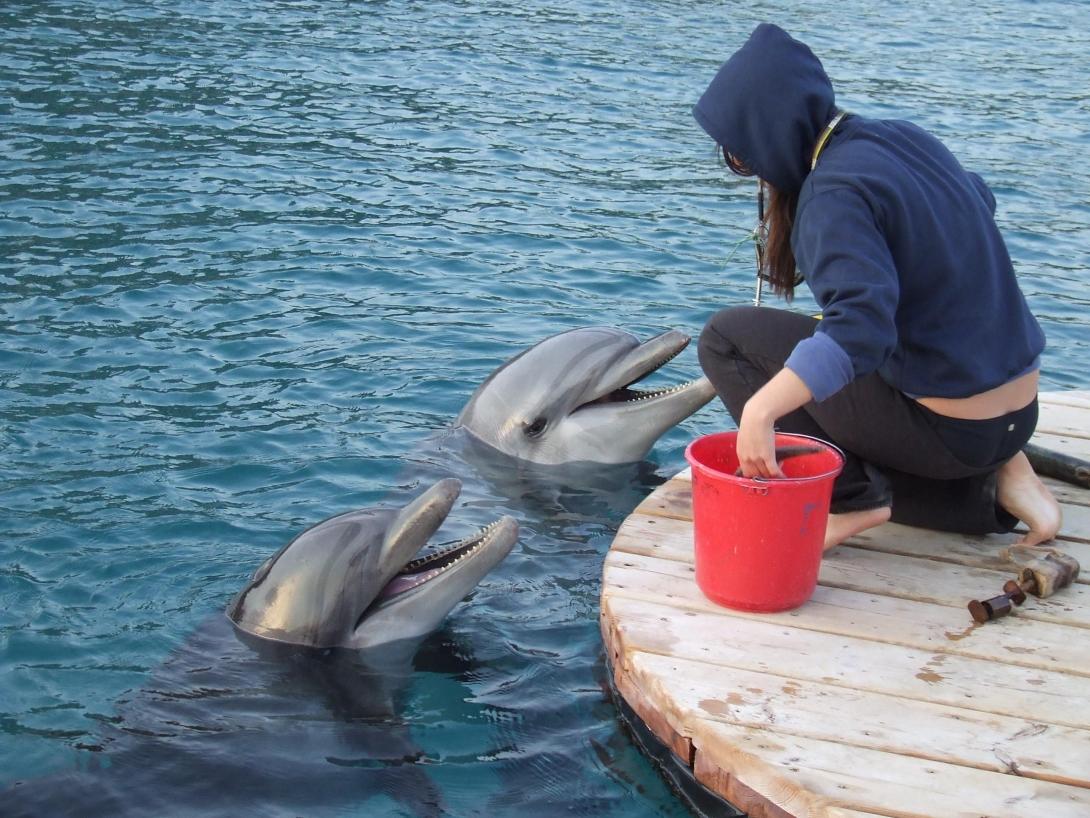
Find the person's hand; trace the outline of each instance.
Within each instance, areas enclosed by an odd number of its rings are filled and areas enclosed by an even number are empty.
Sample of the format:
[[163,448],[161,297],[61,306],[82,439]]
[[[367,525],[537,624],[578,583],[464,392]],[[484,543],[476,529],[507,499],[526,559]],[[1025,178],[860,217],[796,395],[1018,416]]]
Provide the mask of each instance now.
[[738,432],[736,451],[743,476],[768,478],[785,477],[776,460],[775,445],[774,419],[762,413],[752,399],[743,410]]
[[739,424],[737,451],[741,473],[747,477],[776,478],[785,476],[776,461],[774,424],[782,417],[807,403],[813,396],[803,381],[791,370],[785,367],[748,399],[743,409]]

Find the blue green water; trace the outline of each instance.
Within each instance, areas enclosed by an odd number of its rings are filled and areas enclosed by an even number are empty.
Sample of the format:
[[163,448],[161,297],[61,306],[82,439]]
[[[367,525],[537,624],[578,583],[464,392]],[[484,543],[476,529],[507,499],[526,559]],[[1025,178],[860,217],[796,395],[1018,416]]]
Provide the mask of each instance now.
[[[0,7],[0,648],[0,788],[94,766],[109,749],[104,724],[125,730],[125,702],[142,700],[172,653],[191,644],[260,562],[304,527],[340,510],[412,495],[435,462],[426,442],[447,426],[476,385],[501,361],[540,338],[567,328],[607,322],[646,337],[672,327],[696,334],[714,309],[751,298],[751,253],[726,258],[753,221],[752,187],[725,174],[687,111],[717,66],[760,19],[779,21],[822,56],[844,107],[867,115],[910,118],[939,134],[996,192],[1002,226],[1025,291],[1048,336],[1043,389],[1089,388],[1090,100],[1083,67],[1090,48],[1090,11],[1079,3],[1043,2],[693,4],[678,2],[249,2],[126,0],[5,2]],[[428,643],[397,716],[418,752],[416,763],[451,815],[684,815],[683,809],[626,737],[607,698],[596,616],[601,561],[619,521],[654,484],[682,467],[685,442],[728,423],[722,410],[711,406],[661,439],[647,462],[605,487],[527,488],[490,476],[463,509],[463,527],[509,510],[523,519],[522,543]],[[302,814],[412,815],[398,795],[399,768],[390,763],[358,767],[367,799],[325,793]],[[300,782],[333,762],[300,746],[293,757]],[[697,375],[691,350],[669,365],[663,383]],[[278,814],[279,803],[253,795],[254,814]],[[217,723],[217,697],[210,694],[197,715]],[[180,790],[176,814],[205,809]],[[259,777],[265,758],[241,759]]]

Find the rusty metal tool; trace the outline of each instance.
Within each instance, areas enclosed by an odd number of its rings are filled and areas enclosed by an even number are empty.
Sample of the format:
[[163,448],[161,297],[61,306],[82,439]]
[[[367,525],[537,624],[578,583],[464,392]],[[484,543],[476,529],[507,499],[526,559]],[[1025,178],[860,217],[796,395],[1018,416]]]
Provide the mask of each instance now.
[[1040,598],[1046,598],[1068,586],[1078,578],[1080,571],[1080,564],[1075,558],[1054,547],[1014,545],[1004,550],[1003,555],[1019,567],[1018,583],[1029,593]]
[[985,600],[973,600],[969,602],[968,608],[973,619],[980,624],[1010,615],[1014,606],[1020,606],[1026,599],[1025,589],[1012,579],[1004,583],[1004,594]]
[[1017,580],[1008,580],[1003,587],[1004,593],[991,599],[971,601],[967,606],[975,622],[983,623],[1009,615],[1015,606],[1020,606],[1027,598],[1027,593],[1040,598],[1046,598],[1073,583],[1080,573],[1080,565],[1075,558],[1055,548],[1036,546],[1014,545],[1004,550],[1003,555],[1020,568]]

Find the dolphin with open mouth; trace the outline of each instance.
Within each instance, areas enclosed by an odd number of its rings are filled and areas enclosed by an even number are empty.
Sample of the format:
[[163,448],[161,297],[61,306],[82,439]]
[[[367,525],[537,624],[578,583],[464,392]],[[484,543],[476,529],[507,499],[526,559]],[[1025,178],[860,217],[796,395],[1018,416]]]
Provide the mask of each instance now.
[[457,543],[444,547],[428,545],[463,491],[459,479],[445,478],[398,506],[364,508],[335,516],[302,532],[264,563],[222,614],[206,619],[151,675],[146,685],[123,696],[113,717],[103,718],[93,734],[98,754],[80,768],[0,788],[0,814],[7,818],[173,815],[290,814],[309,815],[356,814],[372,798],[395,798],[406,815],[447,816],[440,791],[419,760],[424,755],[399,712],[401,699],[411,685],[419,643],[512,550],[520,531],[513,517],[502,516]]
[[641,461],[661,435],[715,398],[714,386],[704,377],[670,388],[643,391],[634,385],[666,364],[688,345],[690,337],[674,329],[641,343],[633,334],[611,327],[587,327],[554,334],[506,362],[478,387],[453,424],[487,445],[517,459],[545,465],[584,462],[620,464]]
[[426,635],[510,552],[518,536],[518,523],[506,515],[452,546],[420,553],[449,513],[462,488],[459,479],[449,478],[440,480],[402,509],[368,508],[337,515],[304,531],[267,560],[228,606],[227,614],[239,630],[265,639],[302,647],[358,649]]

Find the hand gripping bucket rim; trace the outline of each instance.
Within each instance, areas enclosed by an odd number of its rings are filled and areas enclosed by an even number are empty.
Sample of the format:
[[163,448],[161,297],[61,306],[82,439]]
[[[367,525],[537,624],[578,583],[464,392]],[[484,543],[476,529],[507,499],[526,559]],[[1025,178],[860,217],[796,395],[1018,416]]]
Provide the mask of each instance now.
[[[715,433],[698,438],[690,442],[685,449],[685,458],[694,470],[701,469],[716,477],[723,477],[745,484],[765,485],[774,481],[764,478],[750,478],[717,469],[695,458],[691,451],[697,444],[710,438],[727,437],[736,438],[737,430]],[[831,442],[809,435],[797,433],[776,432],[776,441],[789,438],[810,441],[836,454],[839,459],[839,464],[827,472],[812,475],[786,478],[795,483],[823,480],[839,475],[843,468],[845,460],[844,451]],[[776,482],[783,482],[777,478]]]
[[844,465],[844,453],[832,443],[808,435],[776,433],[776,443],[815,443],[821,451],[783,461],[784,478],[768,479],[736,476],[737,457],[734,450],[736,430],[699,437],[687,446],[685,456],[692,467],[694,554],[697,584],[706,597],[727,607],[751,611],[779,611],[796,607],[809,599],[816,587],[833,484]]

